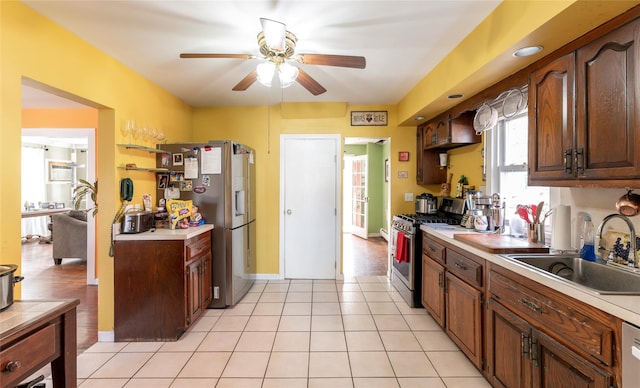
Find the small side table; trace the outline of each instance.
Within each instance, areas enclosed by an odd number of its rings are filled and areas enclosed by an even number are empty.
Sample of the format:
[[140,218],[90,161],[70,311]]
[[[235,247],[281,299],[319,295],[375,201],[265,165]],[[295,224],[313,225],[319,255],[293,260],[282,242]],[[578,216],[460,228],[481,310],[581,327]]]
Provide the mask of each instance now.
[[53,386],[57,388],[71,388],[77,386],[77,334],[76,307],[80,300],[67,300],[16,301],[8,308],[0,313],[0,388],[12,388],[47,364],[51,363]]

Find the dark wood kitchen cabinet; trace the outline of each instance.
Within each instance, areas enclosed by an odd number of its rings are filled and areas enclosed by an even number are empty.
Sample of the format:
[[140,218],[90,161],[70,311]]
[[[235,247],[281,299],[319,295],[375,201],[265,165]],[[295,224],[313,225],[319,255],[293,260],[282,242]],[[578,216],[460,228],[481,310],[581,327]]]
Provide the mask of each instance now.
[[522,277],[499,266],[490,265],[487,308],[485,328],[486,358],[485,376],[494,387],[549,387],[553,386],[598,387],[614,387],[620,372],[620,355],[614,344],[620,330],[620,322],[608,314]]
[[[114,241],[114,329],[116,341],[176,341],[202,313],[212,299],[211,275],[212,265],[211,242],[211,231],[207,230],[187,239],[149,240],[144,239],[119,241]],[[163,230],[157,230],[155,234],[160,234]]]
[[482,307],[484,290],[483,271],[484,260],[477,258],[472,258],[449,246],[442,244],[423,232],[423,244],[422,261],[423,265],[422,292],[422,298],[423,306],[474,364],[480,371],[483,367],[483,324]]
[[529,85],[529,183],[533,185],[625,187],[640,176],[640,117],[639,113],[640,103],[636,94],[640,81],[637,60],[640,56],[640,20],[635,20],[606,34],[536,70],[531,75]]
[[532,387],[594,387],[604,388],[611,387],[611,376],[605,371],[589,363],[577,354],[548,336],[532,327],[528,323],[494,301],[490,301],[487,314],[488,328],[491,332],[490,341],[487,342],[487,363],[486,372],[489,382],[495,387],[527,388]]
[[442,114],[418,127],[416,141],[418,157],[417,160],[417,184],[440,184],[446,181],[447,169],[439,166],[439,154],[445,152],[450,149],[481,142],[481,136],[475,134],[473,127],[473,118],[476,112],[466,111],[453,117],[448,113]]
[[422,260],[422,302],[423,306],[429,313],[432,317],[441,327],[445,327],[445,304],[444,283],[445,267],[423,253]]

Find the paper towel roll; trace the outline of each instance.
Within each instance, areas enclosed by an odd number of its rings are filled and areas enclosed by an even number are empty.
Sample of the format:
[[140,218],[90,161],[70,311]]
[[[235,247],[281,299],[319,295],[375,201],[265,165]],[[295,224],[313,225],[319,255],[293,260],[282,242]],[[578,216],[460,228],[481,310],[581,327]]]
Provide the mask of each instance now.
[[552,216],[552,225],[551,248],[552,249],[564,251],[572,249],[571,240],[572,233],[571,228],[571,206],[560,205],[553,209]]

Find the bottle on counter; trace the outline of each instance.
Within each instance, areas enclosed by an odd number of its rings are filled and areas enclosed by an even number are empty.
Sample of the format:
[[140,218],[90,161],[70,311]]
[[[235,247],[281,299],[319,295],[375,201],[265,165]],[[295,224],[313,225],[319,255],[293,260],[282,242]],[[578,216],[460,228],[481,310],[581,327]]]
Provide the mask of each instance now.
[[590,216],[588,215],[584,215],[583,220],[581,237],[580,238],[580,258],[590,261],[596,261],[594,242],[595,240],[595,229]]

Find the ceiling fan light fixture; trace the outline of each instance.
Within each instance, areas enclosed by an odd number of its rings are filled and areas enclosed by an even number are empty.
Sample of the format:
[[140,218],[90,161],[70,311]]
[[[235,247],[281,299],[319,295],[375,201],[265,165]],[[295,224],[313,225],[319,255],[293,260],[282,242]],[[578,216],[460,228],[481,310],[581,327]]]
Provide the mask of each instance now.
[[295,82],[299,72],[297,67],[285,62],[281,64],[278,68],[278,75],[280,82],[281,88],[286,88],[290,86]]
[[267,61],[257,65],[256,71],[257,73],[257,79],[263,86],[271,87],[276,68],[276,66],[273,62]]

